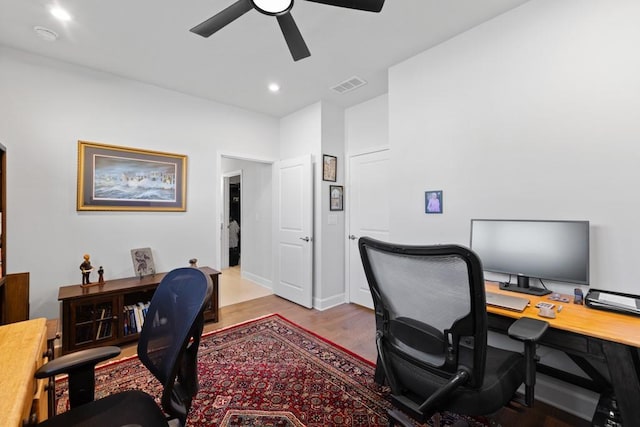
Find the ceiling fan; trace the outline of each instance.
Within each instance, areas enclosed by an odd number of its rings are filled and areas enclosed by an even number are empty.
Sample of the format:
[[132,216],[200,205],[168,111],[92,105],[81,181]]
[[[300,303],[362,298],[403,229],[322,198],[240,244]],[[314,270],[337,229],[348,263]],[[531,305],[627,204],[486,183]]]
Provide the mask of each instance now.
[[[286,42],[295,61],[308,57],[310,53],[302,36],[290,12],[293,6],[294,0],[237,0],[236,2],[222,11],[189,30],[203,37],[208,37],[252,9],[269,16],[276,16],[278,22]],[[306,0],[329,5],[373,12],[380,12],[385,0]]]

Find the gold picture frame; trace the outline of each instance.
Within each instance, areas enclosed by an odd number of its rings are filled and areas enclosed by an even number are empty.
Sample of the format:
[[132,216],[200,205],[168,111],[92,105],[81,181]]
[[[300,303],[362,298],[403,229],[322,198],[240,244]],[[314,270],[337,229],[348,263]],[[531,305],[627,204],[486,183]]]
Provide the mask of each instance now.
[[184,155],[116,146],[78,140],[77,211],[186,211],[186,186],[187,156]]

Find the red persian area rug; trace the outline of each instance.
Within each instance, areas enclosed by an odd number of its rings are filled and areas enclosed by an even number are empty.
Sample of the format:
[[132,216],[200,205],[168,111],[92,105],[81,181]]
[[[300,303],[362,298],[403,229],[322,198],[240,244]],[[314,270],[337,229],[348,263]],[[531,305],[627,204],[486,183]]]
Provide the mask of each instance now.
[[[203,335],[199,352],[199,375],[200,391],[194,400],[187,424],[194,427],[225,426],[289,426],[293,427],[338,426],[388,426],[386,411],[391,407],[387,388],[374,383],[374,364],[277,315],[271,315]],[[140,389],[153,396],[160,397],[161,386],[139,361],[136,356],[97,368],[96,374],[96,399],[115,392],[131,389]],[[58,413],[67,410],[68,396],[66,379],[60,379],[56,387]],[[451,424],[461,417],[444,413],[443,425]],[[483,427],[489,424],[465,418],[471,427]]]

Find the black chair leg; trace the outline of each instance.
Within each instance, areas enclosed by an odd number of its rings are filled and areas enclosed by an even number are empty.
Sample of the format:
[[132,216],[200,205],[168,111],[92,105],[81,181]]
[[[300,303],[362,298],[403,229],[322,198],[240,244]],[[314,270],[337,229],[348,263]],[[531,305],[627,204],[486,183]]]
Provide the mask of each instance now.
[[396,425],[403,427],[413,427],[413,425],[409,418],[403,413],[395,409],[391,409],[387,411],[389,419],[389,427],[393,427]]

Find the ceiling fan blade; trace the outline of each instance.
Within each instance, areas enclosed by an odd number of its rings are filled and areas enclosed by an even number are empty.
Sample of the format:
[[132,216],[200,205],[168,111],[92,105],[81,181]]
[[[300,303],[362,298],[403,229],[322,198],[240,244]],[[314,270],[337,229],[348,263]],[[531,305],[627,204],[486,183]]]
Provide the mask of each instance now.
[[308,1],[320,3],[334,6],[354,9],[373,12],[380,12],[384,4],[384,0],[306,0]]
[[289,12],[281,15],[277,15],[277,19],[294,61],[296,61],[310,56],[310,53],[302,36],[291,14]]
[[225,26],[238,18],[253,8],[253,6],[250,0],[238,0],[238,1],[212,17],[189,30],[190,31],[203,37],[208,37]]

